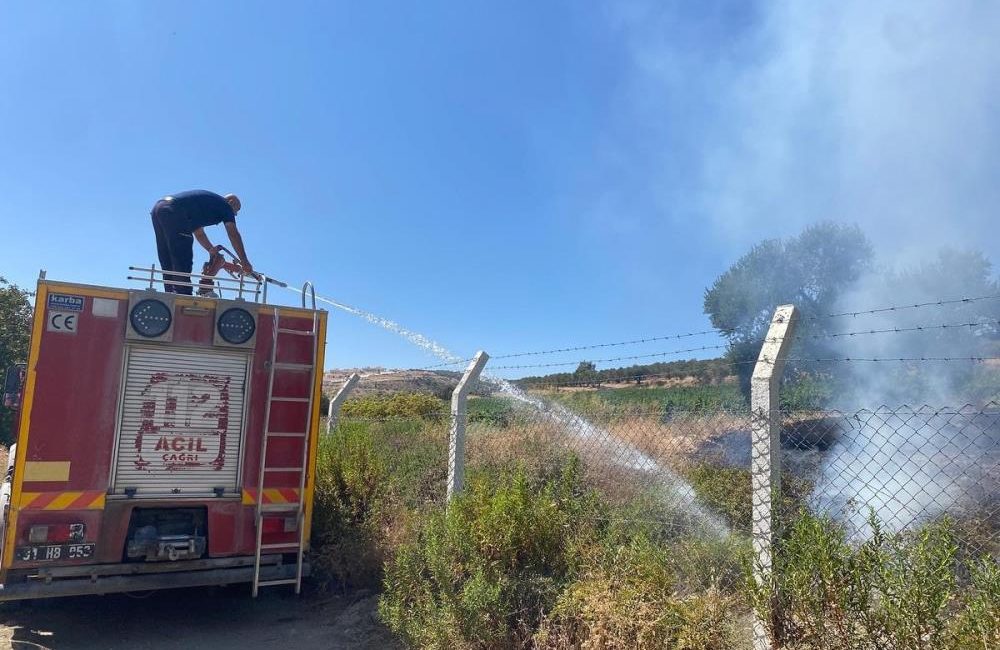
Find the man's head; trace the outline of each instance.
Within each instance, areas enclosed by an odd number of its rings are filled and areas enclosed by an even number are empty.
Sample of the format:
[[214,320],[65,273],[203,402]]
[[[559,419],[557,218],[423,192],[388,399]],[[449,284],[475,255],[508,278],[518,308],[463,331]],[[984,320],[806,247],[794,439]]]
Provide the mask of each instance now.
[[225,195],[224,198],[229,204],[232,208],[235,214],[239,212],[241,208],[241,203],[238,197],[234,194],[230,193]]

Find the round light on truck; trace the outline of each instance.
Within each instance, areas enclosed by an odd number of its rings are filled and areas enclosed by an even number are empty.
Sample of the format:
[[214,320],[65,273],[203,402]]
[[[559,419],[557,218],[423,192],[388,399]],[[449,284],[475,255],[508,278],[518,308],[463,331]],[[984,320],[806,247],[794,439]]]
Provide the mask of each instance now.
[[171,326],[172,317],[170,308],[164,302],[154,299],[144,299],[135,304],[130,313],[129,317],[131,325],[134,331],[144,337],[153,338],[163,335]]
[[256,326],[254,317],[246,310],[238,307],[234,307],[225,311],[219,318],[217,324],[218,333],[225,342],[234,345],[240,345],[247,342],[254,335]]

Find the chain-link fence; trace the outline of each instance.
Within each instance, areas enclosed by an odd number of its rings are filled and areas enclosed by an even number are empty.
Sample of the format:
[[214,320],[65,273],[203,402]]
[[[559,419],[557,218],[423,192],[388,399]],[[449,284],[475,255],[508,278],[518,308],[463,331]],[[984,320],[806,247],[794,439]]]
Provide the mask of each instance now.
[[[823,411],[781,413],[782,505],[779,529],[801,508],[843,524],[851,540],[863,540],[870,534],[870,517],[875,516],[884,532],[897,533],[947,516],[960,529],[960,544],[977,553],[1000,553],[1000,405],[994,402],[979,406],[949,407],[882,407],[847,412]],[[528,403],[500,397],[474,401],[468,431],[467,466],[474,467],[523,465],[541,473],[570,454],[579,458],[587,484],[616,504],[654,496],[672,525],[687,525],[746,535],[750,533],[751,416],[749,410],[721,407],[686,410],[658,408],[647,405],[620,406],[602,405],[595,399],[586,407],[563,405],[562,400],[582,404],[586,401],[532,397]]]
[[[544,538],[547,517],[560,517],[571,547],[590,534],[587,543],[608,544],[603,552],[626,552],[641,539],[650,540],[661,555],[670,594],[684,602],[717,598],[738,641],[721,647],[749,647],[755,616],[766,620],[770,637],[784,639],[789,647],[901,647],[906,625],[919,620],[960,621],[965,612],[998,612],[1000,603],[983,598],[985,573],[1000,559],[1000,404],[995,402],[957,407],[905,406],[842,410],[782,410],[755,416],[731,382],[684,391],[676,387],[607,389],[574,386],[530,392],[502,390],[484,380],[467,404],[464,453],[465,490],[492,521],[492,533],[466,521],[468,535],[481,534],[484,549],[497,542],[487,535],[515,538],[525,516]],[[365,399],[349,405],[326,444],[318,495],[329,489],[340,510],[370,518],[372,546],[381,548],[411,537],[446,506],[453,418],[444,401],[396,399],[395,407],[413,411],[388,417],[374,416],[363,409]],[[773,421],[778,427],[775,473],[780,474],[780,491],[773,500],[773,575],[756,591],[751,577],[758,557],[753,553],[761,502],[754,492],[754,438]],[[510,500],[508,477],[520,476],[544,498],[567,498],[545,486],[562,481],[571,470],[574,505],[541,515],[524,512],[525,504]],[[367,572],[375,576],[386,555],[372,552]],[[329,555],[337,571],[356,549]],[[359,511],[358,493],[377,506]],[[912,633],[936,639],[933,628]],[[950,630],[966,623],[946,622],[940,628]],[[983,634],[1000,632],[1000,623]],[[339,478],[324,487],[329,474]]]
[[648,517],[661,517],[665,525],[703,529],[723,536],[733,530],[749,530],[749,511],[742,507],[749,503],[749,464],[739,457],[748,453],[749,413],[744,410],[666,410],[649,405],[573,407],[555,399],[532,396],[526,401],[490,397],[473,406],[469,425],[467,460],[470,467],[526,466],[540,475],[570,458],[578,459],[584,483],[613,504],[627,505],[638,500],[646,503]]
[[783,414],[782,431],[783,464],[786,472],[809,486],[809,493],[803,504],[814,512],[826,515],[843,525],[853,541],[866,540],[873,534],[871,520],[873,516],[883,532],[891,534],[916,529],[921,525],[947,518],[956,529],[956,542],[971,553],[1000,556],[1000,403],[990,402],[983,405],[933,407],[883,406],[870,409]]
[[[710,378],[601,373],[585,362],[564,382],[528,378],[517,385],[495,378],[476,380],[488,357],[480,352],[465,370],[448,411],[443,402],[405,418],[341,422],[338,432],[360,425],[390,454],[386,476],[398,496],[440,528],[421,538],[426,566],[409,577],[424,591],[435,574],[454,576],[434,587],[441,602],[456,602],[466,594],[449,591],[488,585],[518,604],[514,636],[533,628],[534,639],[580,640],[581,626],[613,626],[619,643],[674,626],[673,640],[700,628],[711,632],[703,647],[874,648],[1000,648],[1000,405],[981,396],[996,393],[994,357],[930,356],[792,358],[796,310],[779,307],[756,363],[718,361]],[[978,386],[973,405],[864,405],[877,394],[896,401],[909,387]],[[796,362],[793,376],[824,379],[828,364],[905,364],[874,378],[863,371],[838,373],[839,383],[789,384],[787,394],[780,395],[784,362]],[[925,331],[922,327],[841,331],[828,337]],[[982,373],[946,373],[941,363],[983,364]],[[560,367],[564,362],[498,367],[494,370]],[[498,358],[576,351],[575,347]],[[976,323],[934,325],[933,332]],[[452,554],[445,572],[439,553]],[[751,388],[749,405],[740,390]],[[861,407],[832,409],[837,403]]]

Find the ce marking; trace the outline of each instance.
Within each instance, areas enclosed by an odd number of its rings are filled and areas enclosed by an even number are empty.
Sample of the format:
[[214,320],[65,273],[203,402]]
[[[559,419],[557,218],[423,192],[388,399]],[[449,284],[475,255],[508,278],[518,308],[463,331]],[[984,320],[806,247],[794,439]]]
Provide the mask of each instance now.
[[47,331],[53,332],[73,334],[77,332],[79,312],[54,311],[50,311],[47,318]]

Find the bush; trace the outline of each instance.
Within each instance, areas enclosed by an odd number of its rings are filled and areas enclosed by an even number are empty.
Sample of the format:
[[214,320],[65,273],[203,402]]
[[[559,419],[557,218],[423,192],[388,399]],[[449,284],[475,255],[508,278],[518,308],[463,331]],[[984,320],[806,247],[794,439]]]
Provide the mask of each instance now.
[[[701,463],[686,467],[682,472],[703,503],[724,516],[726,523],[737,532],[749,534],[751,527],[751,473],[748,468],[724,466],[711,463]],[[779,519],[783,521],[794,519],[813,490],[813,483],[791,473],[784,473],[782,477],[782,497],[778,505]]]
[[322,437],[319,449],[313,519],[311,560],[318,578],[345,588],[372,587],[381,583],[384,561],[392,557],[395,547],[409,535],[421,509],[444,499],[445,489],[447,448],[444,428],[417,420],[362,422],[343,421],[331,435]]
[[746,469],[703,464],[690,466],[685,473],[686,477],[702,502],[724,515],[729,525],[748,532],[750,525],[751,483],[750,471]]
[[576,411],[584,414],[593,413],[651,411],[667,416],[676,412],[746,412],[746,405],[736,385],[731,384],[715,385],[607,389],[566,393],[559,393],[554,396],[557,400]]
[[968,645],[962,647],[985,649],[1000,647],[1000,564],[992,559],[986,558],[973,565],[971,572],[971,589],[965,600],[965,607],[960,614],[955,626],[955,638]]
[[314,503],[312,538],[313,553],[311,558],[319,577],[336,581],[344,587],[370,586],[378,583],[383,556],[377,536],[386,495],[387,463],[364,425],[341,424],[335,434],[322,438],[317,459],[318,465]]
[[832,378],[804,373],[797,373],[794,377],[783,383],[780,392],[780,405],[782,410],[788,412],[821,410],[829,405],[835,394],[835,386]]
[[342,409],[343,418],[352,418],[377,420],[395,418],[419,418],[431,420],[439,420],[448,414],[445,402],[428,393],[396,393],[389,396],[371,396],[349,399],[344,402]]
[[581,487],[577,460],[570,460],[558,476],[532,481],[524,471],[478,473],[447,509],[436,512],[426,521],[416,537],[401,547],[387,569],[380,613],[387,624],[413,646],[424,648],[504,648],[533,646],[547,648],[628,648],[635,647],[726,648],[733,631],[732,598],[713,589],[692,591],[682,578],[684,564],[701,554],[701,562],[718,560],[693,540],[668,539],[655,521],[618,516],[605,504]]
[[492,398],[472,398],[468,404],[468,422],[473,423],[480,423],[502,428],[508,427],[514,420],[514,408],[509,399]]
[[577,577],[567,585],[534,637],[536,647],[553,649],[586,648],[617,649],[646,648],[675,648],[679,650],[708,650],[735,647],[734,599],[711,587],[701,593],[686,593],[678,576],[679,565],[674,548],[649,530],[636,530],[635,525],[622,523],[605,530],[595,545],[581,550],[583,559]]
[[465,492],[453,501],[447,510],[432,514],[415,541],[400,548],[394,562],[387,569],[380,612],[387,625],[417,647],[454,647],[472,643],[487,647],[511,647],[528,642],[543,612],[551,608],[568,574],[567,533],[578,519],[578,502],[571,497],[576,478],[570,468],[563,479],[538,486],[530,483],[523,471],[512,474],[478,475],[470,480]]
[[[871,520],[872,538],[856,547],[849,543],[843,528],[829,519],[803,511],[782,541],[776,556],[773,586],[758,586],[748,574],[747,587],[749,598],[757,613],[770,622],[772,634],[793,649],[949,649],[994,648],[1000,641],[1000,571],[995,560],[987,559],[971,567],[972,582],[960,582],[959,577],[968,572],[959,563],[951,522],[945,520],[925,526],[922,530],[886,536],[876,520]],[[775,603],[775,617],[768,619],[771,603]]]

